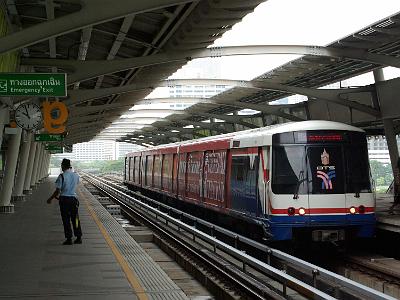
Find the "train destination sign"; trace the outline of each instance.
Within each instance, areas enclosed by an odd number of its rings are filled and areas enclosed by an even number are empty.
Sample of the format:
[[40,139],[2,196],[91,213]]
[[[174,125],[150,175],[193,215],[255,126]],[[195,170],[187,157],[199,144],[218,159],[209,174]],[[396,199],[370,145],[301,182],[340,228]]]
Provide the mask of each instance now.
[[63,141],[64,139],[64,135],[60,134],[35,134],[35,136],[34,137],[36,142],[44,142],[59,141]]
[[65,97],[67,94],[66,73],[0,73],[0,96],[44,96]]

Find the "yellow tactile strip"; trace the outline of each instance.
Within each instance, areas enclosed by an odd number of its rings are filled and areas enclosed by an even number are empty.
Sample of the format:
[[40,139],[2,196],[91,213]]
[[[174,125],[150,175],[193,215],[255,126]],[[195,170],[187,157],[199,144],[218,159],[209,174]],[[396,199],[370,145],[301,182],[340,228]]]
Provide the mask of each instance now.
[[82,185],[78,189],[78,197],[85,202],[89,211],[99,228],[105,239],[125,273],[127,278],[139,299],[188,299],[184,292],[178,287],[138,244],[91,194]]

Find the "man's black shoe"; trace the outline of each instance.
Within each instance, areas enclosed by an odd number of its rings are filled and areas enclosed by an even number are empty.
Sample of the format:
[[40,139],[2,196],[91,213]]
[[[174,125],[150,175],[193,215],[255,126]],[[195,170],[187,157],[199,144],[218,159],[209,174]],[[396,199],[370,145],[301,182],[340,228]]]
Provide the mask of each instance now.
[[72,245],[72,240],[71,239],[67,239],[61,244],[64,245]]
[[82,244],[82,239],[80,237],[76,238],[76,240],[74,242],[74,244]]

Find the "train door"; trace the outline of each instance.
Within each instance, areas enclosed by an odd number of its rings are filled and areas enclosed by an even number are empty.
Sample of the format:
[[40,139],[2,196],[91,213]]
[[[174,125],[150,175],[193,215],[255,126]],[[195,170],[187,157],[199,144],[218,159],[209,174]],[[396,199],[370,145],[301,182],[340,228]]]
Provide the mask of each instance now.
[[341,222],[345,222],[346,218],[345,176],[343,153],[343,147],[340,145],[316,145],[307,147],[308,186],[309,194],[309,215],[311,224],[322,223]]
[[178,154],[174,153],[173,156],[173,165],[172,182],[172,188],[173,194],[177,195],[178,185]]
[[258,173],[259,161],[258,148],[247,148],[245,149],[233,149],[231,152],[231,159],[230,200],[232,209],[253,215],[260,215],[260,209],[257,184],[258,182]]
[[270,207],[269,203],[271,199],[270,176],[270,147],[264,147],[259,149],[259,155],[260,159],[259,161],[258,184],[258,189],[259,199],[261,207],[261,214],[265,217],[269,217],[270,211]]

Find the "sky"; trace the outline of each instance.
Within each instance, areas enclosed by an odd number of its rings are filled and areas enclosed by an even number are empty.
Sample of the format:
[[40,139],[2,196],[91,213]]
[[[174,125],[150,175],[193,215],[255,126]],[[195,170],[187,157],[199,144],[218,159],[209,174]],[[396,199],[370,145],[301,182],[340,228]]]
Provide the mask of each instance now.
[[[269,0],[259,5],[254,12],[244,17],[242,22],[238,23],[215,42],[213,46],[248,45],[315,45],[324,46],[334,41],[344,37],[388,16],[400,11],[400,0],[336,0],[332,1],[324,0]],[[207,59],[203,61],[218,60],[221,66],[220,77],[226,79],[250,80],[299,56],[291,55],[264,55],[262,56],[242,56]],[[190,76],[190,68],[193,63],[189,63],[170,78],[183,78],[183,76]]]

